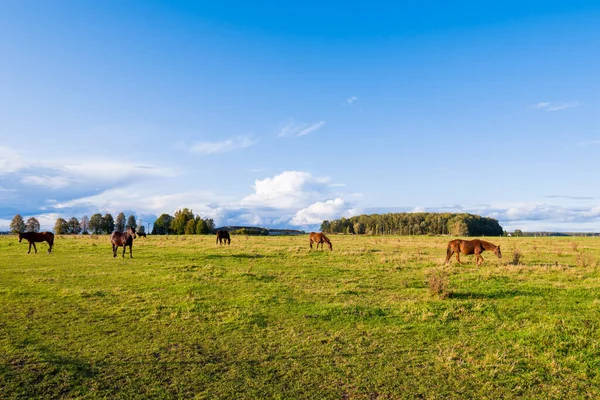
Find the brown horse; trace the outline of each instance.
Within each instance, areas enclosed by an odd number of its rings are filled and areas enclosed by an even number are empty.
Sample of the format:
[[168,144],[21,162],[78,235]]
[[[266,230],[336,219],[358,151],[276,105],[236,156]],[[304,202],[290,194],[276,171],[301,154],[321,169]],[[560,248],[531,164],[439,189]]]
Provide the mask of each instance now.
[[456,253],[456,258],[459,263],[462,264],[458,255],[462,253],[466,255],[475,254],[476,258],[476,265],[478,266],[482,264],[484,260],[480,253],[486,250],[491,250],[496,254],[498,258],[502,257],[500,246],[497,246],[489,242],[478,239],[470,240],[471,241],[465,240],[457,239],[449,242],[447,248],[446,264],[449,264],[450,259],[453,254]]
[[113,252],[113,256],[117,258],[117,251],[118,247],[123,246],[123,259],[127,246],[129,246],[130,252],[130,258],[132,258],[132,247],[133,241],[136,237],[135,230],[129,227],[126,232],[120,232],[116,231],[111,234],[111,240]]
[[50,254],[53,246],[54,240],[54,234],[51,232],[19,232],[19,243],[25,238],[29,243],[29,249],[28,254],[30,253],[32,244],[36,254],[37,253],[37,249],[34,242],[42,242],[46,241],[49,245],[49,249],[48,249],[47,253]]
[[145,232],[139,232],[138,231],[137,236],[146,238],[147,236]]
[[230,245],[231,240],[229,232],[226,230],[218,230],[216,233],[216,243],[221,244],[226,244]]
[[327,243],[331,251],[332,251],[332,244],[331,242],[326,235],[320,232],[319,233],[313,232],[312,231],[309,235],[309,243],[311,250],[313,246],[313,243],[317,243],[317,250],[319,246],[320,243],[323,251],[323,243]]

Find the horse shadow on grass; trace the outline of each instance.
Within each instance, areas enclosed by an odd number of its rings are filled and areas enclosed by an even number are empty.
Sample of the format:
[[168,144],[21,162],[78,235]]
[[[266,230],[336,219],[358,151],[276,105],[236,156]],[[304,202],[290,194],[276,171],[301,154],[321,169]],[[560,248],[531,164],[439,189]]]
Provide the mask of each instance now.
[[204,258],[207,259],[217,259],[228,258],[249,259],[253,259],[270,258],[277,257],[277,255],[273,254],[274,255],[268,254],[270,255],[258,254],[252,254],[241,253],[237,254],[213,254],[205,255]]
[[504,299],[518,297],[530,297],[534,296],[537,297],[541,295],[530,291],[514,290],[498,290],[500,291],[484,292],[454,292],[449,295],[450,298],[455,299],[461,300],[484,299],[489,300],[500,299]]

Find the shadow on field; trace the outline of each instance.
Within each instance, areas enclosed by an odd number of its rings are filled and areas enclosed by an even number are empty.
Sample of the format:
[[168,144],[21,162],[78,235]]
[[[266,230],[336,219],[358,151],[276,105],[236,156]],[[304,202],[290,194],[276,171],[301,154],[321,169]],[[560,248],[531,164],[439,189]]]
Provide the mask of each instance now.
[[274,254],[265,255],[261,254],[254,254],[240,253],[238,254],[213,254],[207,255],[203,258],[210,259],[232,258],[249,259],[255,259],[262,258],[275,257],[278,255]]
[[484,293],[478,292],[463,292],[451,293],[449,297],[453,299],[501,299],[519,297],[523,297],[540,296],[539,294],[531,292],[516,290],[499,290],[501,291],[488,292]]

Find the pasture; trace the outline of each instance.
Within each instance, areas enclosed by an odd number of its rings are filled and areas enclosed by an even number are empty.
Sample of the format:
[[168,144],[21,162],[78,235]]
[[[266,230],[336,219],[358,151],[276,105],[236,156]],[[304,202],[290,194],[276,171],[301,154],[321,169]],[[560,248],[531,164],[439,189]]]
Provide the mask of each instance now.
[[[308,251],[308,237],[232,237],[231,246],[215,246],[215,236],[158,236],[134,240],[133,259],[113,258],[109,236],[57,236],[52,254],[46,254],[47,244],[38,244],[38,254],[27,254],[27,246],[14,236],[0,237],[0,398],[291,398],[296,399],[457,398],[598,398],[600,394],[600,238],[485,238],[502,246],[502,260],[485,251],[483,266],[475,267],[474,256],[460,256],[465,265],[444,266],[448,237],[380,237],[331,235],[333,251]],[[445,295],[433,295],[428,284],[432,273],[449,284]],[[515,252],[523,255],[515,264]]]

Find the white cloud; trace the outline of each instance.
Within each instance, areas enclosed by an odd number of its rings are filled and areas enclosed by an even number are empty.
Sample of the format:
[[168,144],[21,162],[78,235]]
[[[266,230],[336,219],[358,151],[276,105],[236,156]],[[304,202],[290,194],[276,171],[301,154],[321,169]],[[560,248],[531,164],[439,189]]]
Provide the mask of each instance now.
[[358,100],[358,97],[354,96],[351,97],[346,100],[346,102],[347,104],[351,104]]
[[327,185],[329,180],[327,177],[313,177],[310,173],[297,171],[284,171],[284,172],[271,178],[266,178],[261,180],[257,179],[254,186],[255,193],[243,198],[240,203],[244,206],[255,206],[270,207],[286,209],[305,206],[310,200],[312,196],[322,192]]
[[223,141],[209,142],[196,142],[190,147],[190,151],[193,153],[205,155],[229,152],[232,151],[249,147],[257,143],[259,139],[255,139],[250,136],[237,136],[237,137]]
[[7,147],[0,146],[0,175],[3,175],[16,172],[27,167],[28,165],[25,161],[24,157],[19,153],[15,150]]
[[27,185],[41,186],[53,189],[58,189],[66,187],[71,184],[70,180],[66,177],[60,176],[51,176],[46,175],[42,176],[26,176],[20,180],[21,182]]
[[316,202],[305,208],[298,210],[290,222],[290,224],[300,226],[320,224],[324,220],[336,219],[342,216],[345,210],[345,201],[341,198],[337,198],[324,201]]
[[292,120],[279,131],[278,137],[298,137],[306,135],[319,129],[325,124],[325,121],[320,121],[312,124],[302,123],[296,123]]
[[540,102],[534,105],[533,108],[542,110],[547,111],[559,111],[567,109],[576,107],[581,104],[577,101],[572,102]]

